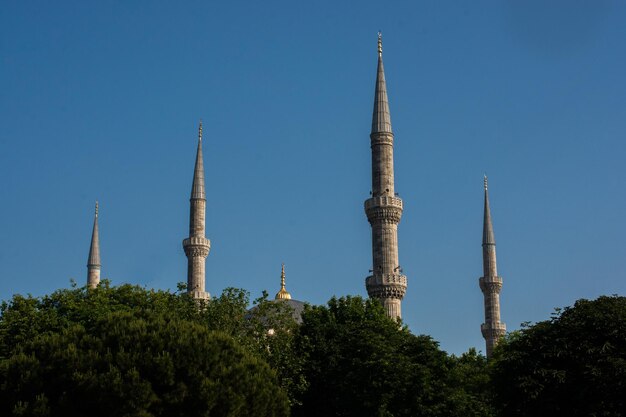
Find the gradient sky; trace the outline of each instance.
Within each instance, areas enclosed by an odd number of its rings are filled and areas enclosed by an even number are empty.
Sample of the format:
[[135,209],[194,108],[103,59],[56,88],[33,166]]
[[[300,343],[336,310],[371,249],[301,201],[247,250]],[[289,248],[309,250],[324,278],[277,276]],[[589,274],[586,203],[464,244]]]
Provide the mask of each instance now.
[[502,319],[512,331],[522,322],[545,320],[556,307],[604,294],[626,294],[626,23],[626,3],[618,1],[387,1],[270,1],[167,1],[4,1],[0,7],[0,300],[17,293],[39,295],[70,286],[71,277],[84,284],[95,199],[99,200],[102,274],[115,284],[134,283],[150,288],[173,289],[186,278],[186,260],[181,244],[188,231],[188,206],[199,119],[203,119],[207,201],[207,236],[213,243],[207,262],[207,290],[216,295],[226,286],[243,287],[258,297],[264,288],[273,296],[279,288],[280,263],[286,263],[287,287],[294,298],[321,305],[334,295],[366,294],[364,282],[372,263],[370,229],[362,207],[371,187],[369,135],[376,68],[376,32],[383,31],[385,67],[395,139],[396,189],[406,204],[399,230],[400,263],[410,281],[402,312],[412,332],[430,334],[449,352],[460,353],[473,346],[485,351],[480,329],[484,312],[478,280],[482,273],[483,172],[488,175],[500,273],[503,277]]

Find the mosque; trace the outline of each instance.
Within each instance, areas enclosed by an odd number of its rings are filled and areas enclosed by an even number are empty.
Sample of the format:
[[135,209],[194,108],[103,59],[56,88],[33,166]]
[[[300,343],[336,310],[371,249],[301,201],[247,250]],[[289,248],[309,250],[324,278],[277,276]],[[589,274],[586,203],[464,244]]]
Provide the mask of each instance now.
[[[399,264],[397,230],[404,208],[402,199],[394,191],[394,135],[392,129],[382,55],[382,36],[378,34],[378,59],[370,140],[372,159],[372,186],[370,198],[365,200],[364,207],[367,219],[371,226],[373,267],[370,276],[365,278],[365,285],[369,296],[380,300],[388,316],[401,319],[401,303],[407,289],[408,281]],[[205,300],[211,298],[206,289],[205,264],[210,251],[210,240],[206,238],[205,227],[206,198],[202,148],[202,123],[199,124],[198,141],[190,200],[189,236],[183,240],[182,245],[188,259],[187,276],[187,292],[195,299]],[[486,342],[486,355],[490,356],[496,343],[506,333],[506,326],[500,319],[499,293],[502,287],[502,279],[497,273],[495,240],[489,204],[487,177],[484,181],[484,210],[482,246],[483,250],[483,276],[479,278],[479,285],[484,297],[485,321],[481,326],[481,332]],[[96,287],[100,281],[100,271],[101,267],[98,231],[98,207],[97,202],[87,266],[87,285],[91,288]],[[275,297],[277,301],[288,302],[294,311],[294,317],[298,320],[305,303],[292,298],[285,285],[285,269],[283,263],[281,274],[281,287]]]

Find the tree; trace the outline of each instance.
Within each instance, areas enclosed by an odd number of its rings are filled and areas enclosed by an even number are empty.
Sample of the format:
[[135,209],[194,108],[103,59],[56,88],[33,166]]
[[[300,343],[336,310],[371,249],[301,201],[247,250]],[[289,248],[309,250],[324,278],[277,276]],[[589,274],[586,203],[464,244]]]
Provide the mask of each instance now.
[[132,312],[137,316],[156,315],[200,322],[202,318],[202,313],[192,299],[182,293],[171,293],[167,291],[149,290],[133,285],[110,286],[110,282],[104,279],[96,289],[80,288],[62,289],[41,297],[24,296],[17,294],[8,302],[3,302],[0,306],[0,359],[8,357],[17,346],[45,333],[55,333],[74,324],[80,324],[89,332],[98,320],[116,312]]
[[[471,351],[458,357],[447,356],[429,336],[416,336],[398,322],[388,318],[378,301],[358,297],[332,298],[327,306],[307,307],[302,315],[303,323],[297,326],[288,303],[269,301],[266,293],[254,302],[255,308],[249,309],[249,292],[229,287],[219,296],[206,301],[191,300],[181,285],[177,293],[151,290],[129,285],[113,287],[105,281],[95,289],[77,288],[60,290],[40,298],[17,296],[0,307],[0,415],[85,415],[85,408],[73,409],[69,405],[79,405],[100,395],[104,402],[95,404],[106,415],[175,415],[180,409],[189,415],[246,415],[239,404],[256,415],[283,415],[287,401],[295,416],[443,416],[484,417],[492,415],[485,389],[488,380],[485,358]],[[221,373],[218,363],[223,363],[227,370]],[[275,402],[268,402],[270,393]]]
[[454,365],[450,369],[448,376],[448,385],[450,389],[450,401],[456,404],[460,411],[460,415],[488,417],[495,415],[491,402],[490,389],[490,380],[488,370],[488,363],[486,357],[478,354],[475,348],[471,348],[459,357],[451,356]]
[[306,388],[306,383],[301,372],[302,364],[302,358],[297,356],[293,349],[294,336],[298,326],[292,314],[292,309],[287,302],[269,300],[267,292],[263,292],[262,296],[253,301],[253,309],[248,309],[249,303],[249,293],[243,290],[234,288],[226,288],[220,296],[213,298],[204,304],[202,314],[202,322],[210,329],[227,332],[244,348],[266,361],[276,373],[280,384],[288,396],[290,404],[298,403],[297,396]]
[[454,378],[450,377],[452,370],[456,369],[456,362],[439,349],[437,343],[427,336],[415,336],[397,322],[387,317],[379,302],[371,299],[365,300],[359,297],[332,298],[327,306],[311,307],[305,310],[302,317],[303,321],[296,339],[296,351],[304,360],[303,373],[310,387],[301,396],[302,404],[292,409],[294,416],[444,416],[484,416],[477,407],[468,400],[472,395],[464,390],[463,384],[465,380],[460,373]]
[[217,416],[288,416],[287,398],[278,385],[274,373],[265,362],[247,353],[228,336],[210,331],[198,323],[177,319],[168,319],[154,313],[140,317],[132,312],[116,312],[96,320],[89,331],[82,324],[73,324],[57,332],[44,333],[20,345],[9,358],[0,362],[0,415],[7,416],[164,416],[170,417]]
[[[254,301],[256,307],[251,313],[248,309],[250,300],[248,291],[227,287],[220,296],[199,302],[190,298],[186,292],[184,284],[180,285],[176,294],[168,291],[151,290],[131,285],[112,286],[104,279],[96,289],[81,288],[63,289],[41,297],[15,295],[9,302],[4,302],[0,308],[0,361],[13,355],[19,347],[44,334],[57,334],[74,325],[81,325],[89,335],[95,331],[94,325],[111,314],[128,312],[139,318],[156,317],[186,321],[200,325],[206,329],[223,333],[233,338],[238,345],[250,354],[270,364],[277,374],[281,385],[291,401],[295,401],[295,393],[300,391],[304,383],[299,372],[299,359],[292,355],[292,341],[296,324],[287,305],[269,301],[266,295]],[[273,329],[273,336],[269,338],[268,329]]]
[[263,291],[263,295],[254,301],[254,307],[248,311],[246,318],[247,334],[247,339],[253,343],[252,347],[270,366],[277,374],[280,385],[288,395],[289,401],[292,406],[300,403],[299,397],[306,388],[307,383],[302,370],[304,358],[298,355],[295,349],[295,336],[298,330],[298,325],[293,316],[292,306],[282,300],[269,301],[267,292]]
[[626,415],[626,297],[602,296],[595,300],[580,299],[571,307],[556,310],[551,319],[531,325],[511,334],[500,343],[494,353],[492,365],[493,389],[497,406],[503,415],[516,417],[545,415],[562,416],[595,416],[614,417]]

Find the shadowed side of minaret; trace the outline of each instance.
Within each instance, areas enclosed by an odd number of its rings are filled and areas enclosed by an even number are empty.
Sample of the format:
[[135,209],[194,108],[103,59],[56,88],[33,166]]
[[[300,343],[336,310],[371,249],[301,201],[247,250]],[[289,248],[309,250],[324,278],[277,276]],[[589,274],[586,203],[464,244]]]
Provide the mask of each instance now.
[[96,288],[100,281],[101,262],[100,257],[99,239],[98,216],[99,209],[98,204],[96,200],[95,207],[95,211],[91,242],[89,251],[87,267],[88,271],[87,276],[87,284],[89,288]]
[[394,178],[393,146],[394,138],[391,123],[382,55],[382,38],[379,32],[378,41],[378,62],[370,140],[372,155],[372,197],[365,201],[365,211],[372,230],[372,244],[373,264],[372,275],[366,278],[366,288],[370,297],[380,299],[386,311],[387,315],[393,318],[401,318],[401,302],[405,294],[407,286],[407,278],[402,273],[398,258],[398,251],[397,228],[403,212],[403,201],[395,195]]
[[190,212],[189,237],[183,240],[183,247],[188,260],[187,292],[195,299],[207,299],[211,296],[205,290],[205,262],[210,250],[210,242],[205,236],[205,223],[206,201],[202,147],[202,122],[199,127],[197,153],[195,163],[190,202]]
[[481,326],[481,332],[486,342],[486,356],[490,357],[497,342],[506,332],[506,325],[500,321],[500,305],[499,296],[502,286],[502,278],[497,274],[496,248],[495,237],[492,222],[489,202],[487,177],[485,175],[484,180],[484,214],[482,246],[483,256],[483,275],[479,280],[479,284],[484,296],[485,318],[485,322]]

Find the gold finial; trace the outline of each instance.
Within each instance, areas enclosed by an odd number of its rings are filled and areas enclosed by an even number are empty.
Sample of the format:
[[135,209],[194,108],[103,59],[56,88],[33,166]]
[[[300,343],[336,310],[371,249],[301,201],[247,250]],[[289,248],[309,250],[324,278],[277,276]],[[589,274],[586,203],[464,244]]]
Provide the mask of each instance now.
[[95,206],[95,217],[98,217],[98,202],[96,199]]
[[488,187],[488,180],[486,174],[484,174],[484,190],[487,191]]
[[284,263],[282,263],[281,274],[281,287],[280,291],[276,294],[275,299],[277,300],[284,299],[282,300],[287,300],[291,299],[291,297],[290,293],[286,291],[285,284],[285,267]]
[[379,57],[382,57],[382,33],[380,30],[378,33],[378,51]]
[[199,125],[198,137],[199,141],[202,141],[202,120],[200,120]]
[[284,263],[282,263],[281,272],[281,289],[285,289],[285,267]]

